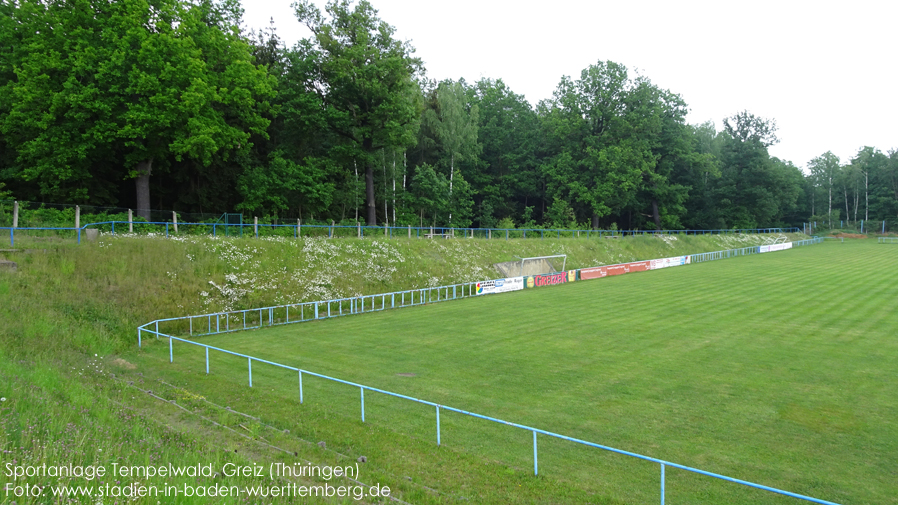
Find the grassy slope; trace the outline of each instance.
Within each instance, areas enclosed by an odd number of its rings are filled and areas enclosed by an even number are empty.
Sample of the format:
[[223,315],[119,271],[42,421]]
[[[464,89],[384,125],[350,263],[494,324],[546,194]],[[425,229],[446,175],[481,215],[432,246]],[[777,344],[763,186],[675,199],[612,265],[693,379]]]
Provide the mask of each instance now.
[[[417,503],[487,492],[484,501],[506,501],[511,495],[524,502],[536,500],[556,501],[560,493],[582,503],[583,492],[556,479],[528,479],[525,454],[519,469],[509,468],[504,460],[493,463],[474,453],[432,450],[431,433],[419,440],[379,426],[361,426],[326,409],[319,413],[328,422],[307,424],[300,433],[283,434],[292,406],[280,405],[281,413],[271,407],[282,399],[274,392],[234,390],[232,382],[208,383],[220,406],[209,404],[192,394],[158,383],[158,379],[197,386],[203,379],[187,369],[156,367],[153,356],[139,357],[133,349],[134,328],[145,321],[162,316],[374,292],[493,277],[488,265],[520,256],[567,253],[570,268],[741,246],[757,237],[727,238],[691,237],[665,242],[651,238],[616,240],[437,241],[399,240],[213,240],[198,238],[171,241],[107,237],[98,242],[77,247],[52,243],[49,254],[6,254],[21,265],[18,274],[0,274],[0,394],[9,398],[0,408],[2,459],[53,463],[72,462],[71,446],[92,447],[84,461],[128,460],[144,456],[178,464],[222,461],[221,453],[237,447],[236,460],[275,459],[277,451],[241,436],[262,437],[316,462],[346,459],[313,444],[323,434],[356,454],[360,440],[375,440],[373,447],[395,448],[385,452],[403,457],[404,466],[394,468],[385,456],[383,465],[374,458],[362,480],[392,482]],[[146,395],[146,388],[169,400],[173,399],[209,418],[236,428],[237,432],[215,427],[210,422]],[[274,427],[239,422],[241,417],[222,405],[268,416]],[[440,473],[444,495],[424,487],[416,479],[428,480]],[[39,440],[50,440],[68,450],[48,451]],[[426,461],[448,471],[427,471]],[[135,371],[119,355],[139,365]]]

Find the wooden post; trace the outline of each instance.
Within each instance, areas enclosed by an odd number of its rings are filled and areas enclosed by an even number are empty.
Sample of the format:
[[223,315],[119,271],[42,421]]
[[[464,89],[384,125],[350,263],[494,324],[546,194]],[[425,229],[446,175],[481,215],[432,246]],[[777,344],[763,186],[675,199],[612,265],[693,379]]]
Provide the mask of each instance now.
[[177,233],[178,231],[178,225],[177,216],[175,211],[172,211],[172,215],[174,227],[174,232]]
[[491,229],[488,229],[488,239],[491,239]]
[[75,228],[80,228],[80,206],[75,205]]
[[357,221],[357,238],[361,238],[361,231],[360,222]]
[[14,201],[13,210],[13,228],[17,228],[18,226],[18,222],[19,208],[18,201]]
[[132,209],[128,209],[128,216],[129,230],[129,234],[133,234],[133,213]]
[[297,219],[297,236],[300,237],[301,237],[301,219]]
[[258,236],[258,217],[256,216],[254,216],[254,234],[257,238]]
[[332,220],[330,230],[330,238],[333,238],[333,229],[335,222],[336,221]]

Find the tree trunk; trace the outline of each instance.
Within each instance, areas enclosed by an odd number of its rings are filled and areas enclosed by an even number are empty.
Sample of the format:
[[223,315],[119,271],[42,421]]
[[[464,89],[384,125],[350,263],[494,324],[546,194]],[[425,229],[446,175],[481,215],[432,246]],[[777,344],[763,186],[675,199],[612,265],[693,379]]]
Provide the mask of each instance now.
[[653,218],[657,232],[662,230],[661,226],[661,222],[658,203],[657,199],[653,198],[652,201]]
[[850,216],[849,205],[848,195],[847,188],[847,184],[844,188],[844,192],[846,209],[846,214],[845,219],[848,220]]
[[138,176],[135,180],[136,186],[136,207],[138,216],[142,217],[150,222],[150,191],[149,182],[151,174],[153,159],[138,162],[137,168]]
[[375,194],[373,170],[374,170],[373,162],[369,159],[366,163],[366,182],[367,214],[367,226],[376,226],[376,209]]
[[452,193],[453,189],[454,169],[454,153],[450,157],[450,174],[449,197],[449,205],[450,209],[449,216],[449,226],[452,227],[452,211],[451,213],[452,205]]
[[869,204],[868,193],[868,172],[866,171],[864,172],[865,180],[865,220],[869,220],[868,211]]
[[353,192],[354,196],[355,216],[355,220],[357,224],[359,220],[358,194],[359,175],[358,174],[357,161],[353,160],[354,165],[355,177],[355,187]]

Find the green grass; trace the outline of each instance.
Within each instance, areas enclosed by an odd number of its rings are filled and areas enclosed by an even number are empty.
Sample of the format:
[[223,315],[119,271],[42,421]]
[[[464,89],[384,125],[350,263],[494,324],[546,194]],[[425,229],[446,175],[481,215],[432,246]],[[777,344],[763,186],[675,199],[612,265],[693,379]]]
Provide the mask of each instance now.
[[[202,342],[372,386],[840,503],[898,503],[894,469],[898,463],[897,343],[893,337],[898,318],[893,308],[898,290],[897,249],[867,241],[849,241],[516,293],[205,338]],[[657,500],[657,466],[542,437],[540,441],[540,474],[575,490],[628,503]],[[253,385],[293,408],[291,422],[301,424],[328,416],[346,425],[358,424],[358,390],[306,378],[306,405],[299,407],[294,376],[255,364]],[[524,475],[533,465],[530,433],[443,413],[443,444],[450,449],[505,463]],[[667,486],[670,503],[779,503],[790,500],[669,469]],[[370,425],[434,443],[434,415],[428,408],[372,394],[366,395],[366,419]],[[212,369],[216,382],[245,387],[246,362],[212,353]],[[178,370],[203,370],[202,353],[176,343],[175,358]],[[167,359],[167,345],[150,349],[150,357]],[[370,446],[364,438],[353,443]]]
[[[174,365],[169,365],[164,341],[139,352],[135,347],[137,325],[162,317],[390,291],[495,277],[490,264],[519,257],[567,253],[570,268],[740,247],[765,240],[757,236],[600,239],[493,240],[321,239],[176,237],[172,239],[102,236],[98,242],[81,244],[50,237],[17,238],[16,245],[32,252],[0,252],[1,257],[18,262],[17,273],[0,272],[0,396],[9,399],[0,405],[0,462],[63,463],[85,461],[122,461],[139,465],[143,456],[174,464],[240,462],[306,461],[346,464],[366,455],[361,481],[391,486],[408,503],[637,503],[657,501],[657,467],[540,437],[540,477],[532,477],[531,435],[447,413],[443,413],[443,446],[435,447],[434,413],[428,408],[366,394],[367,424],[358,420],[358,391],[306,378],[307,404],[298,406],[293,375],[254,366],[255,388],[245,388],[245,361],[213,355],[213,374],[206,377],[202,361],[178,347]],[[467,335],[475,321],[444,304],[353,318],[364,325],[382,318],[399,331],[394,315],[429,321],[417,339],[406,334],[349,344],[357,335],[330,344],[301,342],[303,367],[415,394],[451,405],[679,460],[666,440],[646,448],[620,441],[634,421],[620,401],[641,394],[639,381],[623,382],[593,411],[577,402],[588,382],[576,383],[578,361],[587,358],[572,341],[574,361],[553,369],[550,385],[569,387],[570,411],[556,411],[536,373],[546,374],[546,367],[525,356],[496,356],[502,340],[490,343]],[[699,490],[679,501],[761,501],[764,493],[739,491],[669,470],[668,488]],[[513,323],[523,353],[545,353],[537,324],[561,315],[556,303],[530,310]],[[493,390],[518,386],[541,400],[507,411],[508,395],[493,396]],[[418,367],[416,359],[454,339],[467,344],[471,352],[441,351],[432,365]],[[497,324],[508,318],[499,310],[481,317],[478,323],[503,332]],[[664,271],[590,282],[597,288],[650,275],[670,275]],[[598,439],[586,437],[615,412],[622,412]],[[456,325],[446,343],[434,338],[434,328]],[[472,302],[521,301],[523,293]],[[840,499],[823,485],[809,494]],[[806,419],[809,410],[789,410],[783,415]],[[850,494],[852,504],[881,491]],[[331,322],[292,327],[302,333],[320,324],[332,329]],[[592,417],[582,425],[572,421],[585,410]],[[597,315],[608,299],[590,301]],[[772,484],[781,482],[763,475],[755,480]],[[474,384],[478,391],[459,391],[464,384]],[[637,315],[626,323],[638,331]],[[564,359],[559,350],[544,359]],[[569,292],[548,287],[544,294]],[[349,366],[352,353],[362,357]],[[209,501],[184,499],[184,504]],[[808,474],[798,466],[795,475]]]

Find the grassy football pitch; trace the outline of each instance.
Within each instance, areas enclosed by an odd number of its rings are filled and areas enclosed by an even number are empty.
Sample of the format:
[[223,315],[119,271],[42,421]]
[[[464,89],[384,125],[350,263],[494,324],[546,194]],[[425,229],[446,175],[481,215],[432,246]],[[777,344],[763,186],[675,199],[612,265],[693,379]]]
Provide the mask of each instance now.
[[[201,342],[331,376],[782,489],[840,503],[898,503],[898,247],[865,240],[828,243],[784,251],[418,307],[200,338]],[[581,491],[624,503],[654,503],[658,495],[658,465],[542,436],[539,440],[539,472]],[[446,412],[441,415],[443,446],[507,464],[512,469],[532,472],[532,433]],[[252,383],[296,404],[296,419],[316,405],[340,420],[359,419],[359,390],[307,376],[304,380],[305,405],[299,406],[295,374],[254,362]],[[796,503],[800,501],[668,468],[667,503]],[[366,422],[436,443],[433,408],[371,393],[365,395]],[[246,387],[246,361],[212,352],[212,372],[233,387]],[[175,362],[203,369],[203,350],[175,343]]]

